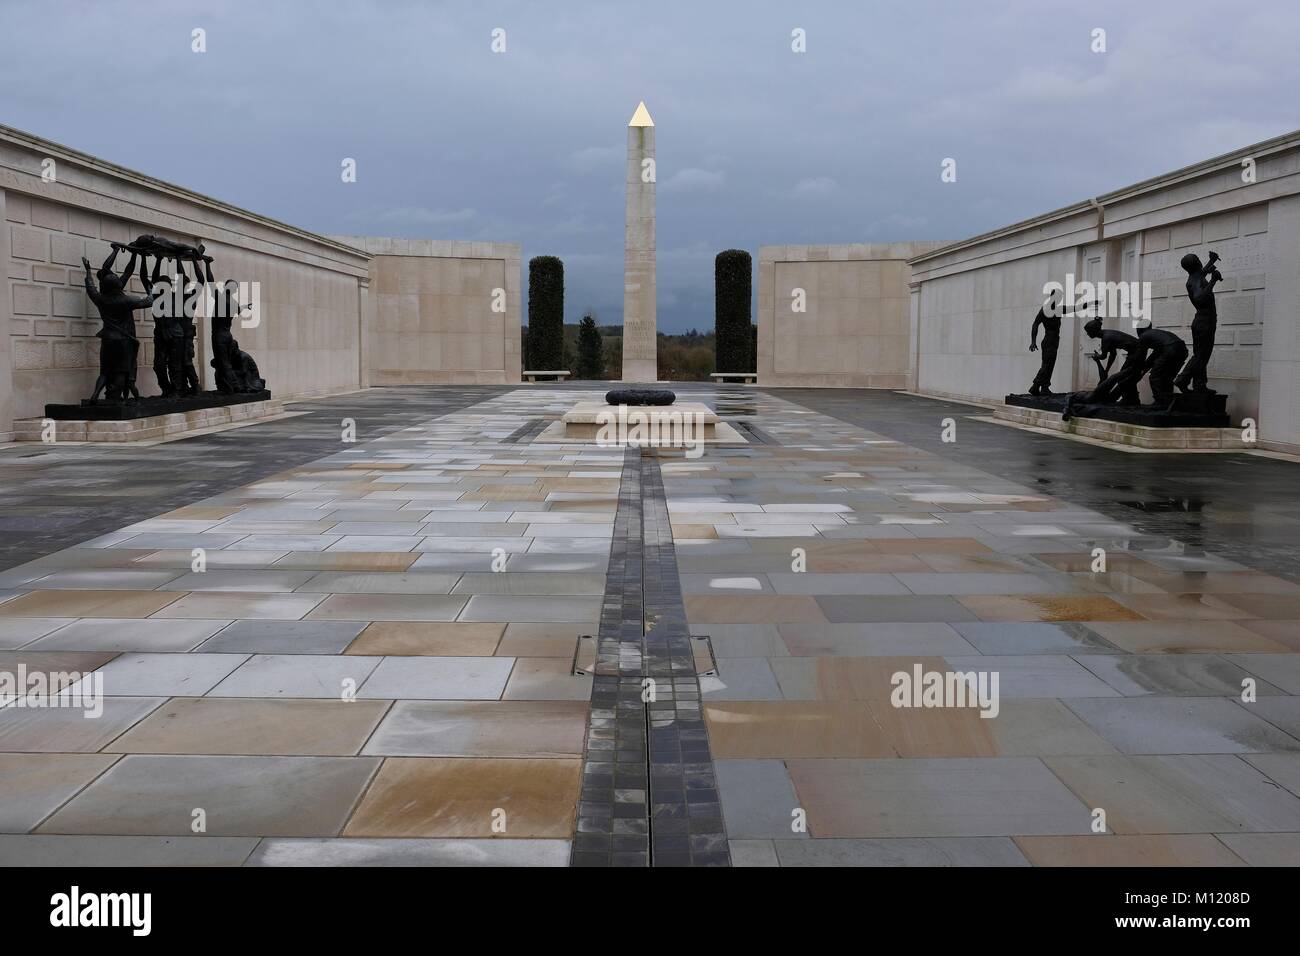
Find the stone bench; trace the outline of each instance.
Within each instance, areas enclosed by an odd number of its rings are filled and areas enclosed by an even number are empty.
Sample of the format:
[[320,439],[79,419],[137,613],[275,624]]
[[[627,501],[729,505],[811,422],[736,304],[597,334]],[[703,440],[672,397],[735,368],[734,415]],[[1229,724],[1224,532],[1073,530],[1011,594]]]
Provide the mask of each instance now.
[[522,374],[527,382],[534,383],[541,377],[553,378],[562,381],[568,378],[571,373],[567,370],[561,370],[549,371],[537,370],[535,371],[523,371]]
[[746,383],[756,383],[756,373],[746,372],[728,372],[722,373],[716,372],[710,374],[710,378],[722,382],[736,380]]

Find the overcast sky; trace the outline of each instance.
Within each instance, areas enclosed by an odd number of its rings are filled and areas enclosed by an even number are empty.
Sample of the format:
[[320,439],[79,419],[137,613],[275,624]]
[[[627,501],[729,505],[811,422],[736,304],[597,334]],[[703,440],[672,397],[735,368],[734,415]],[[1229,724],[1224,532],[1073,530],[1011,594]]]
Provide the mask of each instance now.
[[[766,244],[963,238],[1300,127],[1300,3],[1273,0],[1234,4],[1158,0],[927,2],[532,0],[528,2],[87,2],[0,0],[0,122],[315,232],[522,242],[525,257],[551,253],[565,260],[567,320],[592,307],[605,324],[621,322],[625,129],[637,102],[644,98],[656,124],[658,164],[658,302],[661,331],[712,327],[714,254]],[[191,52],[191,30],[206,29],[207,53]],[[957,182],[940,182],[941,161],[957,161]],[[357,183],[343,183],[342,159],[357,160]],[[1106,30],[1106,53],[1091,52],[1093,29]],[[493,29],[505,29],[506,53],[491,51]],[[791,51],[793,29],[806,31],[806,53]]]

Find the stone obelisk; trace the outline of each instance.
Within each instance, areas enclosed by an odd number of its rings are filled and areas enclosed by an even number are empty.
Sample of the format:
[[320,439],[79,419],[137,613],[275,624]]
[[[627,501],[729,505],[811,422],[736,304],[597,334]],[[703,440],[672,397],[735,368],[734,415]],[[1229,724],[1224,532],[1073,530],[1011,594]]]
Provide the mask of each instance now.
[[628,135],[624,298],[622,356],[622,381],[651,383],[657,380],[657,346],[655,232],[655,125],[642,101],[629,122]]

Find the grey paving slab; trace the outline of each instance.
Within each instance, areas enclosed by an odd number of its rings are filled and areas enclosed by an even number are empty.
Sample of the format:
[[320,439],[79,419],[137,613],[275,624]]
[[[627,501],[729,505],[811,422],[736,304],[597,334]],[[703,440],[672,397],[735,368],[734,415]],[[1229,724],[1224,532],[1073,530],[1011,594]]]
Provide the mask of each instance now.
[[780,864],[784,867],[840,866],[859,867],[1026,867],[1030,865],[1013,840],[1007,837],[954,837],[919,839],[817,839],[795,843],[788,841],[773,844]]
[[184,652],[194,648],[229,624],[230,620],[170,620],[152,619],[142,620],[85,618],[70,623],[27,645],[27,649],[56,650],[82,650],[160,652]]
[[248,861],[248,866],[367,866],[446,867],[486,866],[491,867],[558,867],[567,865],[570,843],[566,840],[534,839],[370,839],[342,838],[309,840],[271,838],[262,841]]
[[448,594],[462,576],[455,572],[414,571],[402,572],[360,572],[324,571],[311,575],[296,588],[300,592],[395,594]]
[[777,594],[810,595],[908,595],[909,591],[898,579],[897,575],[880,573],[822,573],[812,572],[794,573],[787,571],[769,573],[767,576]]
[[1061,576],[1009,573],[904,573],[894,575],[911,593],[922,595],[1017,594],[1035,594],[1058,593],[1077,590],[1069,581]]
[[750,868],[759,867],[779,867],[779,863],[773,841],[769,840],[731,839],[729,844],[733,866]]
[[1241,758],[1230,754],[1197,755],[1049,757],[1045,762],[1087,805],[1106,809],[1108,830],[1118,833],[1181,833],[1233,831],[1300,831],[1300,800]]
[[87,754],[32,754],[0,753],[0,833],[23,833],[31,829],[105,770],[117,759],[115,755]]
[[[1300,739],[1300,697],[1288,696],[1262,697],[1250,704],[1235,702],[1234,705],[1267,721],[1293,738]],[[1284,747],[1275,749],[1286,750],[1292,749]]]
[[0,619],[0,650],[17,649],[76,620],[75,618],[13,618],[9,619]]
[[769,662],[763,658],[731,658],[719,663],[716,674],[700,676],[700,687],[703,697],[709,700],[778,700],[782,698],[782,693]]
[[140,570],[101,568],[84,570],[60,570],[36,579],[29,584],[32,588],[107,590],[147,590],[164,586],[179,576],[181,572],[173,570]]
[[795,831],[795,811],[801,807],[784,763],[780,760],[717,760],[715,764],[727,834],[732,839],[807,840],[808,833]]
[[547,700],[588,701],[591,695],[592,674],[574,674],[571,660],[564,658],[548,657],[526,658],[521,657],[516,659],[503,695],[505,700]]
[[561,758],[582,756],[587,716],[586,701],[458,701],[444,700],[398,700],[364,746],[363,753],[384,756]]
[[[194,653],[124,653],[98,669],[95,679],[102,680],[103,694],[114,697],[153,697],[202,696],[248,659],[246,654]],[[76,692],[80,686],[89,684],[87,679],[73,686],[70,691]]]
[[1300,867],[1300,832],[1290,833],[1216,833],[1217,838],[1247,863],[1253,866],[1272,867]]
[[204,572],[183,574],[159,587],[163,590],[244,592],[291,592],[298,588],[312,577],[312,572],[308,571],[269,569],[249,570],[224,570],[210,568]]
[[0,866],[42,866],[67,868],[118,867],[241,866],[259,843],[256,837],[172,836],[113,836],[32,834],[28,835],[0,835]]
[[825,624],[811,623],[778,623],[777,629],[791,656],[891,656],[903,654],[935,655],[975,653],[975,648],[965,640],[948,623],[889,622]]
[[1090,832],[1091,810],[1036,758],[928,758],[924,759],[809,760],[786,761],[802,805],[807,810],[811,835],[816,838],[995,836],[1050,834],[1082,834]]
[[[1219,696],[1240,697],[1244,689],[1243,681],[1251,677],[1246,670],[1227,659],[1214,654],[1180,655],[1158,654],[1144,655],[1093,655],[1080,656],[1080,663],[1125,696]],[[1280,690],[1262,679],[1256,679],[1254,683],[1258,694],[1280,694]]]
[[498,573],[466,573],[454,587],[453,593],[465,593],[483,595],[531,595],[582,596],[603,595],[605,582],[603,573],[589,573],[534,571],[518,573],[508,570]]
[[1289,694],[1300,694],[1300,654],[1243,654],[1225,655],[1227,659],[1250,674],[1263,680]]
[[1300,795],[1300,754],[1288,753],[1274,753],[1272,754],[1257,754],[1245,755],[1242,759],[1274,781],[1294,794]]
[[1001,622],[991,623],[977,622],[960,622],[951,627],[981,653],[994,655],[1031,654],[1115,654],[1123,652],[1083,624],[1079,623]]
[[185,619],[244,619],[299,620],[319,604],[323,598],[322,594],[261,593],[230,591],[195,592],[188,593],[154,614],[154,618]]
[[1260,709],[1248,711],[1227,698],[1176,698],[1071,699],[1065,704],[1101,735],[1124,753],[1139,754],[1221,754],[1279,751],[1300,751],[1300,741],[1255,715],[1270,700],[1285,700],[1289,698],[1267,698],[1250,707]]
[[67,833],[190,836],[195,809],[203,810],[208,836],[337,836],[380,761],[374,757],[210,756],[127,755],[45,822],[40,833]]
[[700,626],[697,631],[707,631],[716,658],[720,660],[725,658],[784,657],[791,655],[774,624],[711,624]]
[[912,597],[831,595],[815,597],[828,621],[835,623],[862,622],[956,622],[977,620],[976,615],[951,597],[921,596]]
[[219,683],[207,694],[214,697],[272,698],[276,697],[344,699],[362,686],[383,658],[347,655],[296,655],[254,655]]
[[495,700],[501,697],[515,660],[508,657],[444,657],[436,658],[390,657],[382,660],[358,692],[358,697],[374,699],[425,700]]
[[1118,697],[1119,692],[1071,658],[1063,655],[1011,655],[1007,656],[947,656],[946,661],[953,670],[960,672],[997,672],[999,681],[998,694],[1003,697],[1046,698]]
[[242,620],[232,622],[200,646],[203,653],[243,654],[341,654],[367,626],[366,622],[340,621],[255,621]]

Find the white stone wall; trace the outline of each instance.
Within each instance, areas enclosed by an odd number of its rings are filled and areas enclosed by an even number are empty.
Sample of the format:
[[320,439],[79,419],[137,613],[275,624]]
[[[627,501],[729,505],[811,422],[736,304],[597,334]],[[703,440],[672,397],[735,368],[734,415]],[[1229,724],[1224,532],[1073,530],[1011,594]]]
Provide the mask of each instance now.
[[[911,259],[915,381],[927,394],[996,403],[1008,392],[1027,390],[1038,364],[1038,355],[1026,352],[1030,323],[1043,298],[1044,282],[1074,280],[1150,282],[1153,323],[1190,340],[1191,307],[1179,259],[1189,251],[1205,259],[1211,248],[1219,253],[1224,280],[1216,289],[1219,323],[1209,370],[1210,386],[1228,395],[1228,410],[1235,420],[1250,418],[1258,423],[1261,446],[1300,451],[1300,330],[1300,136],[1300,132],[1265,142]],[[1065,319],[1053,386],[1058,392],[1088,387],[1097,379],[1077,320]],[[1129,317],[1106,316],[1106,326],[1130,328]]]
[[[367,343],[368,382],[372,385],[453,384],[503,384],[520,382],[521,246],[510,243],[390,239],[386,238],[338,237],[371,255],[369,293],[375,313]],[[504,311],[493,311],[498,300]]]
[[[937,242],[760,247],[759,256],[758,335],[758,383],[768,385],[892,388],[907,388],[911,366],[908,257],[943,245]],[[796,296],[800,296],[801,311],[796,311]]]
[[[110,250],[110,241],[128,241],[145,232],[189,242],[200,238],[214,258],[214,277],[260,283],[261,322],[257,328],[235,330],[241,347],[252,354],[277,399],[333,393],[361,387],[362,293],[369,280],[364,253],[4,127],[0,127],[0,192],[3,196],[3,243],[0,259],[7,271],[0,322],[0,436],[12,430],[12,419],[41,416],[45,403],[75,403],[90,395],[98,370],[98,316],[84,289],[83,255],[97,268]],[[152,320],[142,310],[136,326],[142,344],[138,382],[144,395],[158,394],[152,371]],[[205,387],[212,387],[207,322],[200,317],[196,365]],[[54,180],[41,178],[52,159]],[[116,267],[125,267],[129,257],[120,254]]]

